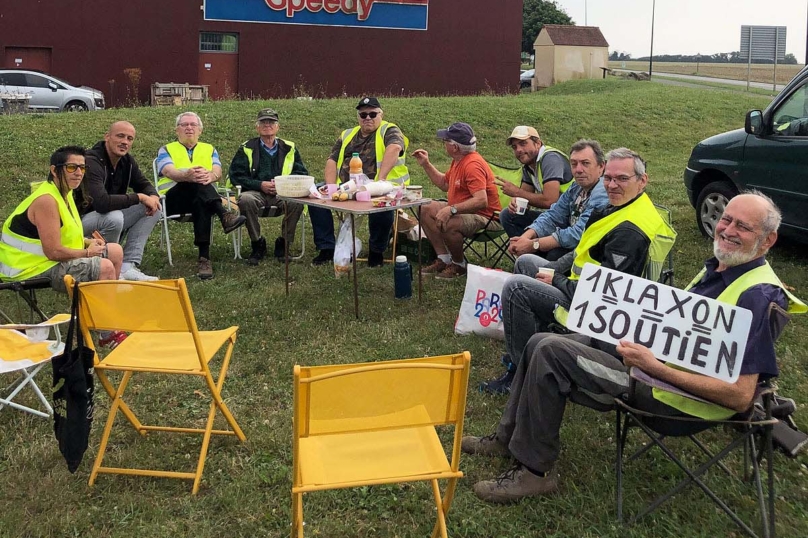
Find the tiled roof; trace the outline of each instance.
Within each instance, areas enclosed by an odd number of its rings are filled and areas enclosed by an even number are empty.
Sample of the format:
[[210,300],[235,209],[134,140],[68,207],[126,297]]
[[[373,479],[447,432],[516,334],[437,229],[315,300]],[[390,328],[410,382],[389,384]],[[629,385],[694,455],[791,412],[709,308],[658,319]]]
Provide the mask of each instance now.
[[563,25],[543,25],[543,31],[546,31],[551,40],[555,45],[576,46],[609,47],[608,43],[598,27]]

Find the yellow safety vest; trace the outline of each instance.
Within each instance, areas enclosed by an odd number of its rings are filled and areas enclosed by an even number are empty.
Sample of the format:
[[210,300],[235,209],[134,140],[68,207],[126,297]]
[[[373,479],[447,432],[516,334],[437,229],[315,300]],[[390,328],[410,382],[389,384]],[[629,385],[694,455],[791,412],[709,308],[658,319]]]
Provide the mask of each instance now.
[[[538,192],[543,193],[543,176],[541,168],[541,162],[548,153],[556,153],[562,156],[568,161],[569,159],[567,155],[558,149],[545,145],[543,146],[545,150],[539,159],[536,164],[536,171]],[[560,184],[559,192],[563,193],[574,183],[574,179],[564,184]]]
[[[277,141],[283,141],[290,149],[285,158],[282,167],[281,175],[290,175],[292,172],[295,154],[296,151],[294,143],[289,141],[278,138]],[[246,146],[247,142],[242,145],[242,149],[247,157],[249,169],[252,169],[253,159],[253,150]]]
[[[405,145],[403,153],[397,160],[394,166],[389,173],[387,179],[391,181],[396,181],[406,185],[409,184],[410,177],[405,162],[405,157],[409,142],[408,138],[402,133]],[[398,127],[390,122],[383,121],[380,126],[376,131],[375,147],[376,151],[376,166],[377,174],[376,178],[378,178],[378,172],[381,166],[385,151],[384,138],[386,131],[391,127]],[[345,158],[345,151],[349,143],[356,135],[361,128],[358,126],[351,129],[344,130],[341,136],[342,142],[337,163],[337,183],[340,183],[339,173]]]
[[600,242],[604,236],[621,223],[627,221],[632,223],[639,228],[651,241],[649,256],[652,260],[664,259],[672,247],[677,233],[660,216],[647,194],[644,193],[633,202],[594,223],[586,228],[576,249],[576,256],[571,271],[570,279],[575,281],[579,278],[585,264],[590,263],[600,266],[600,263],[592,258],[589,253],[590,249]]
[[[214,147],[210,144],[198,142],[193,151],[193,161],[188,157],[187,148],[177,141],[165,145],[166,149],[172,159],[174,166],[178,169],[190,168],[196,166],[200,166],[208,170],[212,170]],[[160,177],[158,181],[158,194],[163,195],[177,183],[166,177]]]
[[[716,299],[727,304],[735,305],[742,294],[751,287],[762,284],[768,284],[779,287],[784,291],[788,300],[788,312],[796,314],[808,312],[808,306],[786,289],[767,262],[763,265],[755,268],[745,273],[728,286]],[[706,420],[722,420],[732,416],[737,412],[717,404],[697,401],[653,387],[653,397],[657,400],[662,402],[689,415],[699,417]],[[688,290],[698,283],[706,272],[705,267],[690,283],[684,290]],[[681,367],[667,363],[669,367],[682,369]]]
[[73,198],[73,191],[68,192],[67,203],[52,181],[46,181],[24,200],[5,221],[0,238],[0,274],[6,280],[21,281],[41,274],[59,263],[46,257],[40,240],[22,236],[11,231],[10,226],[14,217],[25,212],[36,199],[42,196],[52,196],[56,201],[62,225],[60,231],[61,244],[66,247],[76,249],[84,249],[83,229],[80,217]]

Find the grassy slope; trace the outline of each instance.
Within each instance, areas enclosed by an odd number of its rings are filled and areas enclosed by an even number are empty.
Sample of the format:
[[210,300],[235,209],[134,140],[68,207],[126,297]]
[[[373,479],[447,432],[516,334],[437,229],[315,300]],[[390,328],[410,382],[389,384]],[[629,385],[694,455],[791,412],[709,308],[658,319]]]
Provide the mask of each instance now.
[[[392,301],[392,270],[359,270],[361,321],[352,319],[350,280],[334,280],[332,269],[293,263],[291,296],[284,297],[282,266],[270,261],[255,269],[233,261],[231,247],[217,229],[213,252],[217,278],[204,284],[196,280],[190,225],[174,225],[175,267],[168,267],[153,235],[143,269],[167,277],[187,277],[200,328],[214,328],[237,324],[242,328],[224,395],[249,438],[243,447],[226,438],[213,440],[200,496],[193,498],[188,482],[103,476],[92,490],[85,484],[110,400],[100,394],[91,447],[78,474],[69,476],[54,444],[49,422],[18,413],[0,412],[0,536],[102,536],[282,536],[288,534],[291,460],[291,365],[397,358],[470,350],[473,358],[472,386],[499,373],[500,342],[452,336],[452,327],[465,283],[427,281],[422,303]],[[608,80],[573,82],[536,94],[500,97],[383,99],[388,119],[401,125],[415,147],[425,147],[441,169],[448,165],[433,131],[455,120],[469,121],[479,134],[481,152],[496,163],[515,163],[503,140],[514,124],[534,124],[550,145],[565,149],[579,137],[596,137],[608,149],[625,144],[648,158],[651,198],[672,208],[679,237],[675,251],[678,284],[693,275],[709,251],[709,243],[699,236],[680,178],[692,145],[708,135],[741,126],[745,110],[765,107],[766,99],[753,96]],[[735,531],[728,519],[706,504],[704,496],[693,491],[680,495],[641,525],[629,528],[618,525],[614,518],[613,417],[571,405],[563,429],[562,494],[503,509],[480,503],[469,486],[506,468],[506,461],[464,456],[461,466],[466,473],[448,521],[453,536],[725,536]],[[42,179],[50,152],[60,144],[93,144],[112,120],[129,119],[139,128],[134,154],[147,169],[158,147],[172,136],[172,119],[180,110],[141,108],[88,114],[0,117],[0,215],[6,216],[27,190],[27,180]],[[308,536],[425,536],[430,532],[433,512],[429,488],[417,484],[311,494],[305,500]],[[282,135],[296,141],[316,177],[339,130],[352,122],[354,99],[327,101],[225,102],[198,107],[207,125],[203,139],[216,145],[227,162],[240,142],[252,135],[253,114],[264,105],[276,106],[282,117]],[[197,386],[137,376],[130,386],[130,400],[146,421],[181,420],[190,413],[201,424],[207,404],[192,392]],[[139,464],[188,470],[197,448],[196,440],[157,435],[142,440],[118,422],[109,464],[122,459]],[[804,456],[797,462],[778,456],[778,521],[780,536],[807,535]],[[803,402],[808,392],[805,318],[793,321],[778,344],[784,375],[781,385]],[[657,457],[645,457],[626,478],[628,509],[672,481],[677,471]],[[465,430],[472,434],[488,434],[497,422],[505,398],[483,396],[471,388]],[[778,247],[771,257],[776,271],[803,296],[808,296],[808,280],[798,247]],[[740,503],[746,516],[755,510],[752,500],[733,483],[713,474],[720,492]],[[42,301],[50,311],[67,308],[66,298],[42,292]],[[263,221],[269,240],[279,233],[277,219]],[[415,183],[429,184],[420,168],[414,167]],[[3,294],[0,305],[15,307],[15,302]],[[314,249],[307,229],[309,254]],[[798,418],[808,428],[808,416]]]

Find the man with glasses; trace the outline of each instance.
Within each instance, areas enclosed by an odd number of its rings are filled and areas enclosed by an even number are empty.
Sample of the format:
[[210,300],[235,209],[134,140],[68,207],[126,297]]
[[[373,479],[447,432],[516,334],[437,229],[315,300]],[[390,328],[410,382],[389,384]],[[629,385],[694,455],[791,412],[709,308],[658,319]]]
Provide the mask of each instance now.
[[122,280],[145,281],[157,281],[157,277],[146,275],[139,269],[147,239],[161,216],[160,199],[153,183],[144,176],[130,152],[136,135],[135,129],[131,123],[119,120],[110,126],[103,139],[86,152],[87,170],[84,179],[84,188],[90,200],[90,205],[86,208],[81,220],[85,233],[88,237],[97,230],[108,243],[121,243],[121,237],[125,235],[127,241],[123,245],[123,263],[120,276]]
[[242,188],[238,203],[240,213],[246,217],[246,226],[251,242],[251,253],[247,261],[248,265],[258,265],[267,253],[266,239],[261,235],[259,216],[263,208],[275,206],[284,217],[282,224],[282,236],[275,239],[273,256],[277,259],[284,260],[286,246],[294,241],[296,227],[303,210],[302,204],[283,202],[277,199],[274,178],[278,175],[308,175],[308,172],[294,143],[278,137],[279,127],[278,113],[269,107],[258,112],[255,128],[259,136],[243,143],[234,156],[229,171],[231,183]]
[[[638,154],[626,148],[620,148],[607,153],[603,182],[609,203],[606,207],[592,212],[579,242],[574,251],[555,262],[549,262],[537,256],[527,255],[517,261],[514,275],[504,283],[502,293],[502,303],[506,350],[502,360],[507,370],[499,379],[481,384],[480,389],[487,392],[508,393],[527,341],[536,333],[546,332],[554,321],[554,311],[556,304],[569,309],[584,263],[591,263],[636,276],[642,276],[649,258],[651,245],[657,236],[675,237],[675,233],[659,214],[645,191],[648,180],[644,162]],[[543,268],[553,269],[554,273],[539,270]],[[564,275],[569,270],[569,277]]]
[[[324,179],[327,185],[349,181],[349,163],[353,153],[358,153],[363,165],[363,173],[373,180],[405,184],[409,182],[409,173],[405,163],[405,155],[408,145],[408,139],[395,124],[383,120],[384,114],[377,97],[363,97],[356,107],[359,126],[344,130],[334,145],[325,165]],[[335,245],[333,217],[330,210],[311,207],[309,211],[312,224],[315,245],[319,252],[312,262],[313,266],[332,262]],[[388,245],[395,215],[394,210],[368,215],[369,234],[369,244],[368,267],[377,267],[383,265],[383,254]]]
[[157,158],[157,168],[160,178],[158,182],[158,191],[166,196],[164,211],[168,214],[191,213],[194,232],[194,244],[199,248],[198,271],[199,278],[204,280],[214,278],[210,256],[211,216],[218,215],[225,233],[230,233],[245,223],[246,218],[233,210],[227,210],[223,207],[221,198],[212,184],[220,179],[222,175],[221,163],[218,153],[212,145],[198,141],[204,127],[201,119],[195,112],[183,112],[175,120],[177,140],[160,148]]

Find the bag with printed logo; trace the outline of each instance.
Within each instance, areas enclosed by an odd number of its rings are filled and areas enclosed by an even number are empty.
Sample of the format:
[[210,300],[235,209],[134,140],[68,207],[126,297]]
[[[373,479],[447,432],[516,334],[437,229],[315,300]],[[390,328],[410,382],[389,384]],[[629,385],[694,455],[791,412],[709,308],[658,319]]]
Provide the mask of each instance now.
[[512,275],[506,272],[468,264],[467,269],[467,278],[464,296],[455,325],[455,333],[463,335],[472,333],[497,339],[504,340],[504,327],[502,319],[502,304],[501,299],[503,283]]

